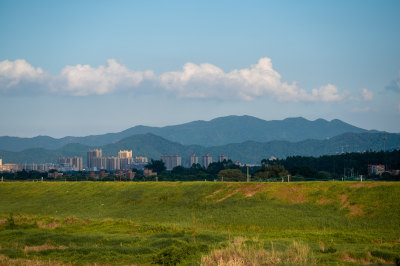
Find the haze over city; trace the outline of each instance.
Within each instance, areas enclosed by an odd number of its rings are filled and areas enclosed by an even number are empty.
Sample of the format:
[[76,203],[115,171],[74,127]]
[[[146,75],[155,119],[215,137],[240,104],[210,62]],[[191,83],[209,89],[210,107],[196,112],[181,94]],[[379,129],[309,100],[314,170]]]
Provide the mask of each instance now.
[[301,116],[311,120],[321,118],[329,120],[337,118],[361,128],[400,132],[400,66],[399,1],[242,1],[205,1],[197,2],[175,1],[0,1],[0,87],[1,135],[30,137],[38,135],[48,135],[53,137],[80,136],[120,131],[135,125],[165,126],[197,120],[208,120],[225,115],[250,115],[269,120],[275,120]]

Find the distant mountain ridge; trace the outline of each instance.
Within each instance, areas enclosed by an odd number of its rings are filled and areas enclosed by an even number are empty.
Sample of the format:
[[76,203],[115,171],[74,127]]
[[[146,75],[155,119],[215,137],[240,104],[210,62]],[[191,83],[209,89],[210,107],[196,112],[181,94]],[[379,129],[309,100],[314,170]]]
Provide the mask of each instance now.
[[322,119],[311,121],[301,117],[267,121],[254,117],[253,116],[229,116],[217,118],[207,121],[195,121],[178,125],[160,127],[136,126],[120,132],[97,135],[93,135],[82,137],[75,137],[69,136],[58,139],[45,136],[40,136],[29,138],[10,137],[6,136],[0,137],[0,150],[15,151],[20,151],[31,148],[58,149],[68,144],[77,143],[89,146],[100,146],[117,142],[123,139],[134,135],[150,133],[160,136],[168,140],[180,143],[184,145],[218,146],[233,143],[240,143],[246,141],[266,142],[276,140],[280,140],[294,142],[310,139],[323,139],[330,138],[345,133],[358,133],[375,132],[356,127],[337,119],[330,121]]
[[[161,155],[168,154],[177,154],[182,156],[182,162],[187,162],[190,154],[195,153],[200,157],[207,153],[211,154],[216,162],[218,155],[223,154],[227,155],[231,160],[238,160],[244,163],[258,163],[263,159],[272,156],[280,158],[297,155],[306,156],[319,156],[329,154],[338,154],[342,152],[362,152],[368,150],[379,151],[383,149],[383,138],[386,137],[386,150],[400,149],[400,134],[386,133],[346,133],[329,139],[319,140],[306,140],[297,142],[279,141],[261,142],[251,141],[210,147],[206,147],[198,145],[185,145],[167,140],[163,138],[150,133],[131,136],[112,144],[108,144],[100,147],[103,151],[103,156],[116,156],[119,150],[124,149],[131,149],[133,152],[133,156],[145,156],[156,159],[160,159]],[[13,152],[0,150],[0,158],[3,158],[4,163],[10,162],[21,163],[33,163],[56,162],[58,157],[69,156],[80,156],[84,158],[84,165],[86,162],[86,153],[90,146],[79,144],[69,144],[57,150],[48,150],[41,148],[28,149],[20,152]]]

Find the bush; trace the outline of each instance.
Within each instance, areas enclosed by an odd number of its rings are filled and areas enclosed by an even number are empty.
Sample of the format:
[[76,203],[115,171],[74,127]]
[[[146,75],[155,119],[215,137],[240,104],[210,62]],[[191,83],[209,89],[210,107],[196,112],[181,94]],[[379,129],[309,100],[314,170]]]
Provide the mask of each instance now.
[[7,223],[6,228],[7,229],[13,230],[15,227],[15,222],[13,216],[13,215],[11,212],[10,215],[7,219]]
[[202,245],[199,247],[195,245],[188,245],[183,243],[182,242],[180,247],[178,247],[174,245],[169,246],[161,250],[158,254],[154,256],[153,261],[154,263],[164,265],[176,265],[180,263],[188,257],[195,254],[199,251],[199,249],[202,251],[207,251],[209,247]]

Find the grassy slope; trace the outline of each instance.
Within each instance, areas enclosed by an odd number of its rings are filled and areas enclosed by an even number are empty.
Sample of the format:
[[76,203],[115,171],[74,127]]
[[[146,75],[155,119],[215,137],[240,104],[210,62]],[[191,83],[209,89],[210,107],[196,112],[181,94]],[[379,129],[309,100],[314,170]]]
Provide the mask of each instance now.
[[[199,261],[201,254],[208,253],[213,247],[225,244],[226,240],[238,236],[259,239],[267,247],[273,243],[282,247],[293,240],[302,241],[311,246],[320,262],[350,261],[361,262],[374,255],[383,261],[394,261],[400,254],[400,183],[309,182],[305,183],[213,183],[209,182],[177,183],[105,183],[101,182],[55,183],[26,182],[22,183],[0,183],[0,216],[7,218],[12,211],[17,224],[15,230],[6,229],[7,221],[3,219],[0,235],[1,252],[11,258],[40,259],[68,262],[139,263],[157,262],[157,258],[165,248],[173,246],[184,247],[184,261]],[[57,249],[23,252],[24,246],[39,246],[44,244],[69,247],[65,249]],[[102,256],[96,255],[96,247],[108,250]],[[332,248],[330,253],[324,252],[326,246]]]

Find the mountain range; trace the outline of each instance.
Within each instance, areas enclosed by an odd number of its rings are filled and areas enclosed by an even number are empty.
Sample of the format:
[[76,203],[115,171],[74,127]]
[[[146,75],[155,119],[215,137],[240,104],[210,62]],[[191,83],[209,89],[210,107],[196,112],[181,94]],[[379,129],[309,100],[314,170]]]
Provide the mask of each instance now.
[[75,137],[69,136],[57,139],[47,136],[39,136],[31,138],[24,138],[5,136],[0,137],[0,150],[12,151],[16,152],[32,148],[42,148],[52,150],[58,149],[68,144],[76,143],[94,147],[115,143],[123,139],[134,135],[150,133],[164,138],[170,141],[177,142],[184,145],[198,145],[207,147],[224,145],[232,143],[241,143],[247,141],[266,142],[277,140],[293,142],[297,142],[309,139],[321,140],[329,138],[345,133],[357,133],[378,132],[365,130],[336,119],[329,121],[323,119],[319,119],[312,121],[302,118],[302,117],[268,121],[250,116],[229,116],[217,118],[209,121],[195,121],[178,125],[161,127],[135,126],[120,132],[86,136],[82,137]]
[[[328,154],[338,154],[342,152],[362,152],[368,150],[373,150],[378,151],[384,149],[384,144],[383,139],[386,138],[385,147],[388,150],[399,149],[400,145],[400,134],[386,133],[345,133],[328,139],[320,140],[305,140],[297,142],[293,142],[278,140],[263,142],[249,141],[218,146],[207,147],[198,145],[185,145],[167,140],[159,136],[150,133],[135,135],[123,139],[115,143],[99,146],[103,151],[103,156],[116,156],[119,150],[132,149],[134,156],[146,156],[150,158],[158,159],[164,154],[178,154],[182,156],[182,162],[187,162],[190,154],[195,153],[200,157],[207,153],[211,154],[216,161],[218,155],[223,154],[227,155],[231,160],[238,160],[244,163],[259,163],[262,159],[274,156],[280,158],[296,155],[307,156],[318,156]],[[56,162],[58,157],[71,156],[80,156],[84,158],[84,162],[86,162],[86,151],[92,147],[82,144],[68,144],[56,150],[51,150],[40,148],[33,148],[18,152],[0,150],[0,156],[4,162],[27,163],[33,163]]]
[[159,159],[162,154],[178,154],[182,156],[183,163],[187,162],[190,154],[196,153],[199,157],[209,152],[214,158],[223,153],[233,160],[238,160],[245,163],[258,163],[263,159],[272,156],[282,158],[293,155],[312,156],[318,156],[328,154],[337,154],[343,152],[362,152],[368,150],[378,151],[384,149],[391,150],[400,148],[400,134],[371,131],[356,127],[336,119],[331,121],[320,119],[313,121],[302,118],[289,118],[282,120],[267,121],[249,116],[228,116],[214,119],[210,121],[196,121],[174,126],[158,127],[136,126],[120,132],[82,137],[66,137],[58,139],[45,136],[40,136],[32,138],[0,137],[0,156],[4,163],[35,163],[56,162],[58,157],[82,156],[85,163],[87,150],[94,147],[101,148],[104,156],[116,156],[119,150],[132,150],[134,156],[145,156],[150,158]]

